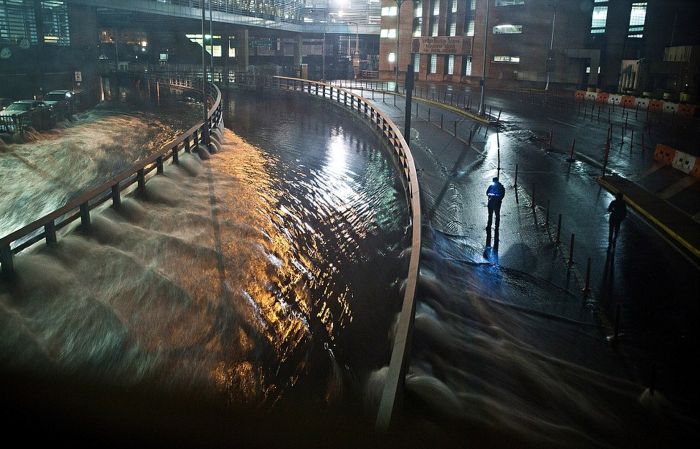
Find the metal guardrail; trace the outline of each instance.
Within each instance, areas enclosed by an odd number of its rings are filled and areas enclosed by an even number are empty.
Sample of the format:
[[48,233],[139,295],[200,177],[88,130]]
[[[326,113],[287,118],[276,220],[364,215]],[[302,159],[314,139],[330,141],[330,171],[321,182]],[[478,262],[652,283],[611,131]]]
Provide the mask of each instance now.
[[272,77],[270,82],[253,81],[254,86],[270,86],[285,90],[301,92],[335,102],[350,109],[371,122],[389,146],[401,169],[401,173],[410,207],[412,226],[411,253],[406,285],[387,376],[380,402],[375,425],[380,430],[387,430],[390,424],[400,397],[403,391],[405,375],[407,368],[415,311],[415,295],[419,273],[421,246],[421,209],[419,187],[414,161],[408,145],[395,123],[372,105],[369,101],[347,89],[319,82],[285,77]]
[[[128,169],[111,178],[100,185],[83,193],[62,207],[5,236],[0,239],[0,263],[4,277],[11,278],[14,274],[13,256],[43,240],[49,245],[57,244],[57,232],[79,218],[82,226],[90,226],[90,211],[108,201],[112,201],[113,206],[118,207],[121,201],[121,192],[137,183],[137,191],[144,191],[147,176],[154,171],[158,174],[163,173],[165,161],[171,159],[178,164],[180,151],[189,152],[196,148],[200,143],[204,143],[204,125],[211,131],[221,122],[221,93],[215,85],[210,83],[208,91],[208,100],[211,105],[207,115],[207,120],[195,125],[151,155],[138,161]],[[193,80],[184,75],[178,78],[150,79],[150,82],[158,82],[192,90],[201,90],[193,88]]]

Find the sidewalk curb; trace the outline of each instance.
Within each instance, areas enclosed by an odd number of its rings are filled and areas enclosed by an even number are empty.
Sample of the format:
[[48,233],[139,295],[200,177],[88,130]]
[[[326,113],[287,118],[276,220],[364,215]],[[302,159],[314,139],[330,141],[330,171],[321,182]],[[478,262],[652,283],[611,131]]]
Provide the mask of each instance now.
[[[687,241],[681,236],[675,232],[643,208],[630,197],[626,195],[625,199],[637,212],[663,230],[668,235],[679,243],[693,254],[695,257],[700,258],[700,250]],[[616,193],[620,191],[601,177],[597,177],[597,182],[608,191],[612,193]]]
[[[489,120],[483,118],[478,115],[463,110],[447,104],[432,100],[429,100],[417,97],[412,97],[412,100],[417,101],[424,103],[433,105],[447,110],[454,113],[461,115],[485,125],[494,125],[498,122]],[[403,94],[397,94],[400,96],[405,97]]]

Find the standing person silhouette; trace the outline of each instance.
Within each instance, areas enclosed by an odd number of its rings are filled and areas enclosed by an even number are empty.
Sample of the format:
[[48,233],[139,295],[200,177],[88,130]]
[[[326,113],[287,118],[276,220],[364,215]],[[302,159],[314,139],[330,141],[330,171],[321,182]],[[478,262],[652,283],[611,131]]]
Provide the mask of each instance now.
[[495,237],[494,246],[498,246],[498,237],[500,222],[500,210],[502,201],[505,195],[505,188],[499,181],[499,177],[494,177],[491,184],[487,189],[486,193],[488,200],[487,205],[488,211],[487,234],[487,245],[490,244],[491,230],[494,213],[495,215]]
[[617,237],[618,237],[621,223],[626,216],[626,206],[622,192],[618,192],[615,196],[615,198],[608,206],[607,210],[610,214],[609,223],[609,233],[608,248],[615,246]]

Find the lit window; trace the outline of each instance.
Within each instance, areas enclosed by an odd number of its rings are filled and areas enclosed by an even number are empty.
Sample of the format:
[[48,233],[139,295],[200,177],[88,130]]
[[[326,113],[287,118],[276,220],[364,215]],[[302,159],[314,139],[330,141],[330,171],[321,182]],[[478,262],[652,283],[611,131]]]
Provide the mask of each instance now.
[[500,6],[512,6],[523,5],[525,4],[525,0],[495,0],[495,6],[499,7]]
[[450,24],[449,31],[449,36],[456,36],[456,21],[453,19]]
[[431,26],[431,36],[438,36],[438,22],[436,21],[434,21]]
[[386,37],[390,38],[395,39],[397,34],[397,30],[395,29],[389,29],[388,32],[388,36]]
[[450,9],[452,13],[456,13],[457,11],[457,0],[451,0],[451,7]]
[[420,37],[422,33],[422,18],[416,18],[414,19],[413,30],[413,36],[416,37]]
[[471,20],[469,20],[466,33],[467,36],[474,36],[475,23],[473,19]]
[[382,7],[381,10],[381,16],[396,16],[397,14],[397,8],[396,6],[393,6],[389,7]]
[[605,32],[606,22],[607,18],[608,6],[594,6],[592,14],[591,29],[591,33],[596,34]]
[[471,57],[467,56],[466,56],[462,59],[464,59],[464,66],[463,75],[466,76],[471,76],[472,70],[472,64]]
[[454,60],[455,56],[453,55],[449,55],[447,58],[447,74],[449,75],[453,75],[454,73]]
[[470,0],[470,10],[473,11],[476,9],[476,0]]
[[388,55],[388,62],[390,63],[394,63],[396,60],[396,53],[392,52],[391,51]]
[[429,74],[433,74],[437,73],[437,54],[431,54],[430,57],[430,61]]
[[422,17],[422,2],[419,1],[415,3],[414,16],[414,17],[418,18]]
[[628,37],[635,38],[642,38],[643,34],[647,7],[647,2],[640,2],[638,3],[633,3],[631,9],[629,27],[628,33]]
[[433,0],[433,15],[435,16],[439,15],[440,11],[440,4],[439,0]]
[[389,38],[393,39],[396,38],[396,29],[381,29],[380,32],[380,38]]
[[494,56],[493,59],[494,62],[515,63],[519,63],[520,61],[520,57],[516,56]]
[[497,25],[493,27],[493,34],[518,34],[522,33],[522,25],[502,24],[504,25]]
[[414,59],[413,64],[414,68],[414,72],[417,73],[419,72],[420,64],[420,54],[416,53],[415,55],[414,53]]

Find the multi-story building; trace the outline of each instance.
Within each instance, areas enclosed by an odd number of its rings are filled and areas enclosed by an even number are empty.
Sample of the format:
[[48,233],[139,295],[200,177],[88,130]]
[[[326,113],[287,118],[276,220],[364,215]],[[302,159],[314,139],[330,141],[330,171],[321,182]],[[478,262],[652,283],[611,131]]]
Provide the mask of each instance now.
[[694,0],[382,0],[380,46],[380,78],[394,80],[398,67],[400,80],[404,78],[406,67],[412,63],[417,80],[478,83],[485,67],[485,75],[491,85],[496,83],[544,86],[548,82],[609,90],[667,90],[693,92],[697,87],[697,65],[700,40],[698,24],[700,7]]

